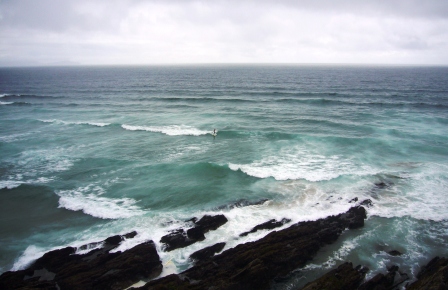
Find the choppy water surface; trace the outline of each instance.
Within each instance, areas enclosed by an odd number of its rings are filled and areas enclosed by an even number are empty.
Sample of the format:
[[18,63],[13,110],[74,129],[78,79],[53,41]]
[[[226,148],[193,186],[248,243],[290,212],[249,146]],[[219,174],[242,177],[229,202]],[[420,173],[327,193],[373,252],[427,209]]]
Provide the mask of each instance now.
[[[413,276],[434,255],[447,255],[448,229],[448,68],[434,67],[256,66],[167,66],[150,67],[0,68],[0,272],[22,268],[48,250],[69,245],[77,246],[136,229],[139,235],[121,246],[120,251],[148,239],[154,240],[164,261],[172,260],[179,271],[189,267],[188,255],[201,248],[225,240],[227,248],[262,237],[269,232],[263,231],[242,238],[238,235],[269,219],[289,218],[295,222],[320,218],[346,211],[353,198],[373,200],[364,229],[344,233],[337,243],[326,248],[304,269],[288,281],[274,285],[277,290],[301,284],[344,261],[369,266],[372,276],[393,262]],[[168,253],[161,251],[160,238],[170,230],[180,227],[185,219],[206,214],[224,213],[230,221],[217,230],[206,234],[206,240]],[[237,200],[254,201],[269,200],[261,205],[232,207]],[[386,253],[397,249],[404,254],[395,258]],[[219,132],[215,139],[211,134],[214,128]]]

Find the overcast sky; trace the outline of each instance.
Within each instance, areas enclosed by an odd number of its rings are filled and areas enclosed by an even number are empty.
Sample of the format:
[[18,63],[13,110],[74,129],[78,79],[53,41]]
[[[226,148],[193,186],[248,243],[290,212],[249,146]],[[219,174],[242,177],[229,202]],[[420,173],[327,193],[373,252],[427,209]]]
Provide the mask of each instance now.
[[29,0],[0,0],[0,66],[55,65],[77,64],[84,65],[125,64],[241,63],[343,63],[366,64],[417,64],[448,65],[448,0],[279,0],[275,1],[261,0],[256,1],[246,0],[208,1],[186,0]]

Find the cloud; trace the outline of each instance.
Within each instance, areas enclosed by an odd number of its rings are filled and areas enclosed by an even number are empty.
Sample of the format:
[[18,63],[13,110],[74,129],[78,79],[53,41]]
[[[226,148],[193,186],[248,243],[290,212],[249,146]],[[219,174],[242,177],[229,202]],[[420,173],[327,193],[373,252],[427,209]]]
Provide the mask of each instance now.
[[72,63],[87,64],[137,64],[170,63],[320,63],[409,63],[448,64],[448,1],[418,1],[413,0],[377,1],[370,0],[362,1],[313,1],[307,0],[259,1],[241,0],[217,1],[181,0],[151,1],[137,0],[87,1],[18,0],[0,2],[0,65],[36,65]]

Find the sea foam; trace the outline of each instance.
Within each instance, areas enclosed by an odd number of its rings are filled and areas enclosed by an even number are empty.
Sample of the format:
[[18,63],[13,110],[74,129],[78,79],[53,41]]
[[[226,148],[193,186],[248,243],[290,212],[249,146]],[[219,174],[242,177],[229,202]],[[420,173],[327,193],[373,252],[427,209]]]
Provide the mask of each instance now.
[[60,196],[59,203],[59,207],[75,211],[81,211],[94,217],[105,219],[114,219],[127,218],[138,215],[144,214],[144,211],[142,210],[136,205],[137,201],[130,198],[111,198],[100,196],[102,194],[88,193],[94,191],[89,187],[83,187],[75,190],[63,190],[55,192]]
[[110,125],[110,123],[98,122],[80,121],[73,121],[75,122],[66,121],[55,119],[50,119],[46,120],[38,120],[45,123],[54,123],[68,125],[89,125],[93,126],[102,127]]
[[356,175],[360,176],[377,174],[376,170],[365,165],[357,164],[353,161],[337,155],[325,156],[306,151],[299,148],[293,148],[281,151],[278,155],[274,155],[268,156],[260,160],[247,164],[238,164],[228,163],[229,168],[235,171],[240,170],[248,175],[259,178],[267,178],[272,177],[277,180],[293,180],[304,179],[312,182],[325,181],[334,179],[344,175]]
[[44,254],[46,253],[46,249],[41,248],[33,245],[29,245],[20,257],[15,261],[11,270],[11,271],[15,271],[22,270],[26,268],[34,261],[39,258]]
[[211,132],[200,130],[191,126],[181,125],[158,126],[136,126],[123,124],[122,127],[123,129],[133,131],[145,131],[158,133],[162,133],[170,136],[187,135],[198,136],[205,135]]

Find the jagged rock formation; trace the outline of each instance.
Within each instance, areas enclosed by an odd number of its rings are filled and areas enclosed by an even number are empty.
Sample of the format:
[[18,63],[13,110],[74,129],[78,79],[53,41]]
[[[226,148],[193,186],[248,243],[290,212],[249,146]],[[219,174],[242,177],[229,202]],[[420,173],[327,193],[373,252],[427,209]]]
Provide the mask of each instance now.
[[407,289],[412,290],[448,290],[448,259],[443,257],[441,258],[435,257],[423,268],[417,276],[418,280],[407,287]]
[[[6,272],[0,276],[0,289],[84,289],[124,289],[143,279],[149,279],[157,277],[162,272],[162,265],[153,242],[149,241],[123,252],[109,253],[112,249],[116,248],[123,239],[132,237],[137,234],[133,232],[123,236],[113,236],[102,242],[104,246],[82,255],[75,254],[77,248],[69,247],[48,252],[34,262],[28,269],[14,272]],[[90,245],[82,247],[88,249]]]
[[301,222],[283,230],[271,233],[257,241],[239,245],[207,260],[177,275],[173,274],[157,280],[152,281],[138,289],[268,289],[271,281],[277,277],[286,275],[293,270],[303,266],[312,258],[322,246],[334,242],[346,228],[355,229],[363,226],[367,214],[363,207],[357,206],[344,213],[315,221]]

